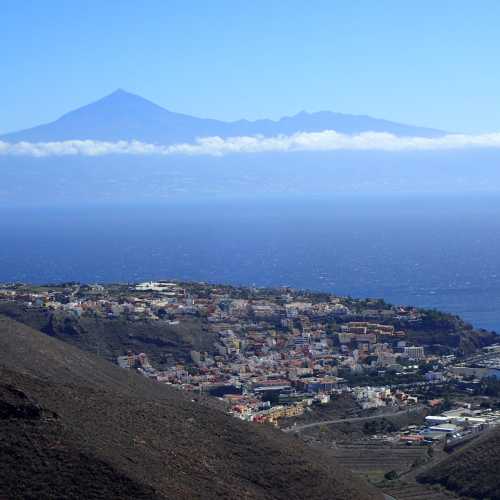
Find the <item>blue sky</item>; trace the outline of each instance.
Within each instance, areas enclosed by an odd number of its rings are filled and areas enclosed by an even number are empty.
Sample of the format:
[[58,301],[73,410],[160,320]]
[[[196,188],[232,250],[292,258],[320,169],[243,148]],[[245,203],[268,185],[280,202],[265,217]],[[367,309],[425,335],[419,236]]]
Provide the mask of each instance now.
[[139,94],[169,109],[199,116],[226,119],[278,117],[301,111],[329,110],[374,116],[413,124],[437,127],[450,131],[477,132],[500,131],[500,35],[500,2],[496,0],[452,0],[386,1],[382,0],[306,1],[281,0],[251,1],[110,1],[2,0],[0,15],[0,45],[3,49],[0,67],[0,133],[19,129],[52,120],[67,111],[97,99],[120,87]]

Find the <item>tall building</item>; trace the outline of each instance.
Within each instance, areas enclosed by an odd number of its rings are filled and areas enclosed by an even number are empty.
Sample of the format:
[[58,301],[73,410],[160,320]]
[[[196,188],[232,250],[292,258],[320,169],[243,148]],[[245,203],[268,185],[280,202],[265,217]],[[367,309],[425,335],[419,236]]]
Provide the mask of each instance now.
[[410,359],[417,360],[421,360],[425,359],[425,356],[424,347],[420,346],[413,346],[411,347],[404,347],[404,352],[408,357]]

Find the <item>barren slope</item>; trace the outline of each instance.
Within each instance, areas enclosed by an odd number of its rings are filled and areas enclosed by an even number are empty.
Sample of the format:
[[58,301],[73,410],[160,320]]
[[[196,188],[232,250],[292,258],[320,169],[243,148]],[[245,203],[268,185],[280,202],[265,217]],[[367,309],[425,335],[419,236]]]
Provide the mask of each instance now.
[[496,500],[500,499],[500,476],[498,472],[500,467],[500,433],[499,429],[495,429],[453,453],[447,458],[422,474],[417,479],[423,482],[442,485],[460,495],[472,498]]
[[0,488],[8,498],[45,498],[63,495],[67,498],[265,498],[286,499],[316,498],[377,499],[379,494],[338,466],[332,456],[308,448],[297,439],[274,429],[241,422],[205,405],[194,402],[186,395],[122,370],[105,361],[4,317],[0,317],[0,432],[3,445],[0,452]]

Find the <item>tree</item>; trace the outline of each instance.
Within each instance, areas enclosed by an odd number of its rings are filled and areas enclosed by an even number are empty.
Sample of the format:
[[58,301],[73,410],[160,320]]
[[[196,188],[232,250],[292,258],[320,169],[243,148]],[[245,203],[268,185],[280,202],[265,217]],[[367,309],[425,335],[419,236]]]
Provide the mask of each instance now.
[[398,475],[396,471],[394,470],[392,470],[385,473],[384,478],[387,480],[394,480],[398,478]]

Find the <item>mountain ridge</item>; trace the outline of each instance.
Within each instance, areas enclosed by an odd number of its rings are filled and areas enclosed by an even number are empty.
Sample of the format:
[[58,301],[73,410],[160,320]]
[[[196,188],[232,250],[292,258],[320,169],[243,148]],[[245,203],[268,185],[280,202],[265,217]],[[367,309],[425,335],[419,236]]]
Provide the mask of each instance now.
[[0,140],[11,142],[29,141],[34,142],[52,142],[83,139],[106,141],[131,140],[161,144],[171,144],[185,142],[192,142],[201,137],[213,136],[228,137],[264,135],[264,136],[289,135],[299,132],[318,132],[326,130],[334,130],[340,133],[353,134],[364,132],[386,132],[401,136],[439,137],[445,132],[435,129],[408,125],[363,115],[354,115],[328,111],[310,113],[303,111],[291,116],[286,116],[276,120],[271,119],[224,121],[208,118],[200,118],[167,110],[149,100],[121,89],[117,90],[98,100],[66,113],[54,121],[30,128],[1,135]]

